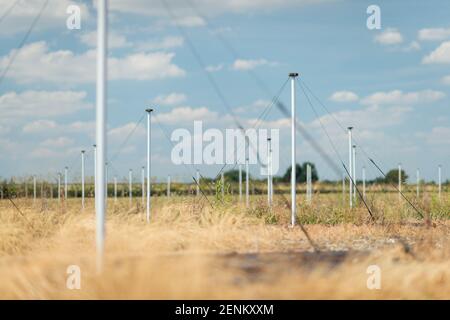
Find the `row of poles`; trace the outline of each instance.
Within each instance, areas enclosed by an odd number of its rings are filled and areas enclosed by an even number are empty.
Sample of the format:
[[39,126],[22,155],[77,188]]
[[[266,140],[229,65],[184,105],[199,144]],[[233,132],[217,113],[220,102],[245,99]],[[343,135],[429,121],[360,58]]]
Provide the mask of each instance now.
[[[96,155],[95,189],[96,219],[96,231],[97,265],[99,272],[102,268],[104,248],[106,200],[105,202],[106,166],[106,153],[107,139],[106,130],[107,108],[106,104],[107,98],[107,0],[98,0],[97,17],[97,77],[96,90],[97,94],[96,101],[96,142],[97,146]],[[291,226],[294,227],[296,223],[296,108],[295,82],[299,73],[290,73],[289,77],[291,81]],[[352,128],[348,128],[349,146],[350,184],[349,188],[350,196],[350,207],[353,207],[353,203],[356,198],[356,186],[353,182],[356,176],[356,149],[352,144]],[[147,121],[147,171],[146,218],[149,223],[151,202],[150,194],[151,190],[150,175],[151,171],[150,155],[151,145],[150,135],[151,115],[152,109],[147,109],[148,116]],[[271,149],[269,145],[268,162],[268,204],[272,205],[273,195],[273,179],[271,169],[272,164]],[[249,181],[248,158],[245,162],[246,178],[246,205],[249,206]],[[242,168],[239,164],[239,197],[242,198]],[[197,170],[197,195],[201,194],[199,185],[200,177]],[[307,199],[311,199],[312,188],[308,186]],[[441,171],[439,167],[439,194],[441,190]],[[224,177],[222,172],[221,178],[222,182],[222,195],[224,192]],[[399,186],[401,189],[401,179],[399,174]],[[342,187],[345,188],[345,180]],[[365,180],[365,170],[363,176]],[[170,177],[168,182],[170,186]]]
[[[353,127],[348,127],[348,145],[349,167],[349,205],[351,209],[356,202],[356,184],[357,180],[356,173],[356,145],[352,141],[352,131]],[[399,202],[402,198],[402,166],[400,162],[398,165],[398,192]],[[442,166],[438,164],[438,195],[441,199],[442,183]],[[364,166],[362,168],[362,195],[365,199],[366,195],[366,170]],[[420,193],[420,171],[418,168],[416,171],[416,196],[419,197]],[[345,194],[345,180],[347,175],[344,172],[343,176],[342,185],[343,194]]]

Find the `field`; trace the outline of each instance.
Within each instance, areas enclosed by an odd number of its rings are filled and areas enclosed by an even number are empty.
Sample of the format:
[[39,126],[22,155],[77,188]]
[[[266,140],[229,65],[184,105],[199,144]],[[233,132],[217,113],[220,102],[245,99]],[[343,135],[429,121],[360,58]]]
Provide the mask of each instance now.
[[[145,222],[145,214],[139,197],[135,197],[131,208],[128,198],[108,199],[104,269],[101,274],[96,273],[94,204],[92,198],[87,199],[86,208],[82,212],[80,199],[73,198],[60,202],[56,199],[14,199],[22,214],[7,200],[0,201],[0,299],[229,299],[361,299],[450,299],[450,193],[446,191],[439,200],[431,185],[417,203],[413,193],[406,194],[426,213],[424,220],[404,201],[399,201],[397,193],[368,193],[368,200],[374,216],[373,221],[361,203],[351,210],[339,192],[315,193],[311,203],[306,203],[303,193],[298,196],[298,220],[305,228],[316,249],[311,245],[298,223],[294,228],[289,227],[290,211],[285,199],[290,196],[275,194],[273,209],[268,209],[265,195],[252,195],[250,208],[245,208],[245,201],[239,202],[236,195],[227,195],[222,200],[210,195],[209,202],[193,195],[152,197],[152,216],[150,225]],[[82,288],[73,290],[67,287],[67,268],[72,265],[80,266]],[[381,272],[381,289],[368,290],[367,282],[370,275],[366,271],[370,265],[377,265]]]

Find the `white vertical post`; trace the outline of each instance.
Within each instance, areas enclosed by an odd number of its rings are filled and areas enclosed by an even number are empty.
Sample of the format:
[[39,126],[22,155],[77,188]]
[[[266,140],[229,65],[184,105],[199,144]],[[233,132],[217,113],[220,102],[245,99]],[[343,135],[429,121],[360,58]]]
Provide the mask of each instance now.
[[167,197],[170,197],[171,195],[171,177],[172,176],[168,175],[167,182]]
[[100,271],[102,270],[104,244],[104,229],[105,209],[105,168],[107,145],[106,127],[107,117],[107,14],[107,0],[98,0],[97,11],[97,66],[96,99],[96,165],[96,196],[95,200],[96,204],[96,237],[97,259],[97,270]]
[[61,173],[58,173],[58,179],[57,183],[58,183],[57,189],[58,197],[58,201],[60,201],[61,195]]
[[271,142],[271,138],[268,138],[267,141],[267,196],[268,206],[271,207],[271,198],[270,181],[270,153],[271,145],[270,147]]
[[142,197],[141,202],[142,206],[144,206],[145,200],[145,168],[146,167],[142,166],[141,171],[141,195]]
[[346,183],[345,178],[346,180],[346,175],[344,171],[342,179],[342,200],[344,205],[345,203],[345,189]]
[[312,199],[312,182],[311,171],[311,167],[309,163],[307,165],[307,171],[306,175],[307,175],[306,179],[307,185],[306,191],[307,195],[307,200],[309,203]]
[[36,188],[36,176],[33,176],[33,199],[34,203],[36,200],[36,196],[37,195]]
[[68,197],[68,168],[66,165],[65,170],[64,180],[65,188],[65,199],[69,198]]
[[400,162],[398,165],[398,187],[399,193],[398,191],[399,202],[401,199],[402,182],[402,177],[401,164]]
[[129,169],[129,205],[131,208],[132,204],[132,169]]
[[366,173],[364,165],[362,168],[362,174],[363,190],[363,197],[365,200],[366,196]]
[[246,206],[248,209],[249,205],[249,160],[247,157],[245,161],[246,179],[246,191],[245,189],[246,195]]
[[151,198],[151,112],[154,110],[150,108],[146,109],[147,115],[147,187],[146,218],[148,224],[150,221]]
[[352,163],[353,167],[352,169],[353,187],[353,194],[354,201],[355,205],[357,201],[356,190],[357,185],[356,166],[356,145],[353,145],[352,148],[352,155],[353,159]]
[[353,195],[352,197],[353,189],[353,180],[352,173],[353,167],[352,158],[353,160],[352,151],[352,131],[353,127],[348,127],[348,142],[349,162],[349,166],[348,170],[349,180],[349,204],[351,209],[353,206]]
[[199,196],[200,192],[200,174],[198,168],[196,171],[196,183],[197,181],[196,188],[196,195]]
[[438,194],[440,200],[441,198],[441,194],[442,184],[441,167],[443,166],[439,165],[438,168]]
[[273,202],[273,192],[274,194],[273,185],[273,156],[272,145],[270,141],[269,157],[270,163],[269,169],[270,181],[270,199],[271,205]]
[[224,199],[224,183],[225,185],[224,174],[222,170],[221,175],[221,191],[222,199]]
[[291,224],[292,228],[295,224],[296,214],[296,138],[295,140],[296,134],[296,125],[295,102],[295,79],[298,75],[298,73],[290,73],[289,76],[291,79]]
[[243,165],[239,164],[239,201],[242,201],[242,166]]
[[81,184],[82,202],[82,209],[86,208],[85,207],[85,152],[83,149],[81,152]]
[[416,197],[419,198],[420,192],[420,172],[418,168],[417,167],[416,174]]
[[117,178],[115,175],[113,179],[114,183],[114,201],[117,202]]

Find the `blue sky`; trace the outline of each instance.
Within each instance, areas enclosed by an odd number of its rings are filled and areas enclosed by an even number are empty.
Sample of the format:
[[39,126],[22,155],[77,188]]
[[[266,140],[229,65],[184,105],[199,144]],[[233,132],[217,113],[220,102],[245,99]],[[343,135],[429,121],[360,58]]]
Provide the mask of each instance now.
[[[155,113],[168,133],[177,128],[192,128],[194,120],[204,120],[205,127],[234,128],[235,124],[205,75],[209,71],[244,126],[250,126],[286,80],[289,72],[295,71],[334,116],[329,115],[316,103],[319,116],[343,159],[347,160],[346,135],[334,122],[334,117],[344,126],[353,125],[357,143],[386,169],[395,168],[400,161],[410,176],[414,177],[416,168],[420,168],[422,177],[428,180],[437,180],[437,166],[442,163],[444,180],[450,178],[450,23],[448,19],[449,1],[367,1],[257,0],[223,1],[191,0],[202,16],[182,0],[168,2],[177,22],[172,21],[160,0],[110,0],[110,74],[108,100],[109,155],[113,155],[150,105],[156,106]],[[92,1],[50,0],[44,14],[0,85],[0,177],[36,174],[51,178],[68,164],[72,180],[80,177],[80,149],[91,149],[94,142],[95,100],[95,43],[96,11]],[[39,0],[22,0],[0,24],[0,69],[1,73],[43,2]],[[155,123],[153,130],[153,175],[161,180],[169,173],[176,179],[188,180],[193,167],[174,166],[170,160],[171,145]],[[143,121],[114,161],[112,174],[125,178],[130,167],[138,174],[145,163],[145,126]],[[339,163],[315,115],[310,109],[302,92],[298,92],[298,118],[328,154]],[[289,123],[275,107],[261,127],[280,128],[281,172],[287,168],[289,149]],[[297,150],[298,162],[311,161],[317,163],[320,178],[336,179],[334,173],[299,134]],[[80,30],[68,30],[66,7],[77,3],[82,9]],[[381,10],[381,31],[366,28],[367,6],[377,4]],[[379,176],[362,153],[358,152],[358,174],[364,164],[369,178]],[[249,69],[265,82],[271,92],[262,92],[250,74]],[[188,41],[193,43],[208,71],[203,70],[189,48]],[[215,175],[220,166],[198,166],[204,175]],[[224,46],[218,35],[231,44],[239,57],[233,56]],[[0,0],[0,15],[15,1]],[[289,85],[279,98],[289,107]],[[88,173],[92,173],[92,151],[88,156]],[[176,24],[183,29],[188,38],[179,33]]]

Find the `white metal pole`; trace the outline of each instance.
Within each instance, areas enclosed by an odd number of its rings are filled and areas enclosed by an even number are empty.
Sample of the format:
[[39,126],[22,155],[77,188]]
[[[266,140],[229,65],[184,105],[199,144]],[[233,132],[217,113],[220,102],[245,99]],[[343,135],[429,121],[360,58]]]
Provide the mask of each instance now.
[[273,192],[274,194],[273,185],[273,156],[272,145],[270,142],[269,156],[270,164],[269,168],[270,182],[270,199],[271,205],[273,202]]
[[61,195],[61,173],[58,173],[58,191],[57,189],[58,195],[58,201],[60,201]]
[[295,140],[296,134],[296,125],[295,102],[295,79],[298,75],[298,73],[290,73],[289,76],[291,79],[291,224],[292,228],[295,224],[296,214],[296,138]]
[[311,172],[311,168],[310,164],[307,164],[307,196],[307,200],[310,202],[312,198],[312,187]]
[[441,194],[442,184],[441,167],[443,166],[439,165],[438,168],[438,194],[440,200],[441,198]]
[[353,157],[352,163],[353,167],[352,170],[353,188],[353,194],[354,201],[355,205],[357,201],[356,192],[357,183],[356,170],[356,145],[353,145],[352,148],[352,159]]
[[345,189],[346,183],[345,179],[346,181],[346,175],[344,171],[342,179],[342,199],[344,206],[345,204]]
[[243,165],[239,164],[239,201],[242,201],[242,166]]
[[148,224],[150,221],[151,198],[151,114],[154,110],[150,108],[146,109],[147,115],[147,187],[146,218]]
[[36,193],[37,195],[36,188],[36,176],[33,176],[33,200],[35,203],[36,199]]
[[270,160],[270,152],[269,154],[270,146],[270,138],[268,138],[267,141],[267,199],[269,208],[271,206],[270,195],[270,176],[269,172]]
[[133,193],[132,186],[132,169],[129,169],[129,205],[131,208],[132,204],[132,191]]
[[105,167],[107,148],[106,124],[107,120],[107,14],[107,0],[98,0],[97,11],[97,66],[96,99],[96,157],[96,195],[95,199],[96,205],[96,236],[97,258],[97,270],[101,271],[102,267],[104,246],[104,224],[106,207],[105,204]]
[[171,195],[171,177],[172,176],[168,175],[167,182],[167,197],[170,197]]
[[246,206],[248,209],[249,205],[249,160],[247,157],[245,161],[246,179],[246,191],[245,189],[246,195]]
[[69,198],[68,197],[68,167],[65,167],[65,174],[64,178],[65,190],[65,199]]
[[141,171],[141,193],[142,197],[141,201],[143,207],[144,206],[145,200],[145,168],[146,167],[142,166]]
[[115,175],[113,179],[114,183],[114,199],[116,203],[117,201],[117,178]]
[[362,170],[362,174],[363,190],[363,197],[365,200],[366,196],[366,175],[365,168],[363,165]]
[[420,172],[418,168],[416,171],[416,197],[419,198],[420,192]]
[[196,195],[199,196],[200,192],[200,186],[199,188],[200,182],[200,174],[198,168],[196,171],[196,183],[197,181],[196,188]]
[[401,169],[401,165],[399,162],[398,167],[398,187],[399,193],[398,191],[399,202],[401,199],[402,182],[402,174]]
[[83,149],[81,152],[81,184],[82,202],[82,207],[84,210],[85,206],[85,152]]
[[353,189],[353,182],[352,171],[353,166],[352,159],[353,159],[352,152],[352,131],[353,127],[348,127],[348,142],[349,162],[349,166],[348,170],[349,180],[349,204],[351,209],[353,206],[353,195],[352,197]]

